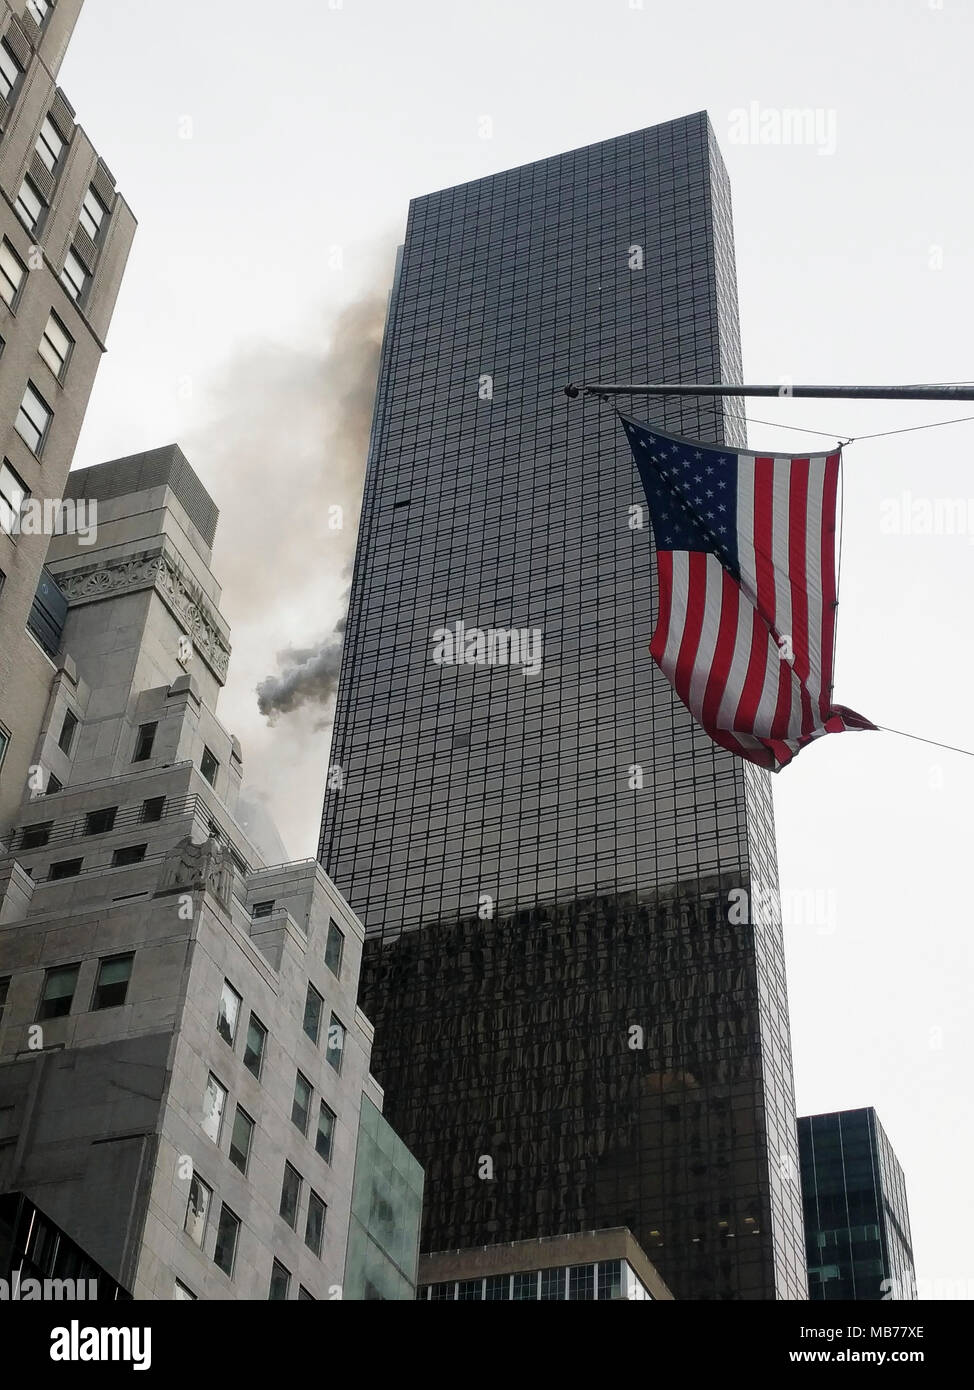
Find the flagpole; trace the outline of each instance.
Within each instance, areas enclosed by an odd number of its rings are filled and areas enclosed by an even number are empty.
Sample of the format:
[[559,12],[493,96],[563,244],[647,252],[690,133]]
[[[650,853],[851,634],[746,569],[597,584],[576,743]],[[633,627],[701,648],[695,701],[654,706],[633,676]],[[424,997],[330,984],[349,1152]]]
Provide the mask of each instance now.
[[615,395],[650,396],[723,396],[882,400],[903,400],[974,401],[974,385],[843,386],[839,385],[758,385],[703,383],[637,384],[600,383],[570,384],[564,387],[565,395],[574,400],[582,393],[604,397]]

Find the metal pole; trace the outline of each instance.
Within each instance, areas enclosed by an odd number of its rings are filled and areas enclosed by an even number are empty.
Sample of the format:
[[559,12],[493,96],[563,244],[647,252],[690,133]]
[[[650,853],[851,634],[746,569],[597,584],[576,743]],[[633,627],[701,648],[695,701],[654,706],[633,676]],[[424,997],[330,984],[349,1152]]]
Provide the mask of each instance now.
[[777,397],[782,398],[823,398],[877,400],[907,400],[974,401],[974,385],[882,386],[781,385],[671,384],[635,384],[597,383],[593,384],[569,384],[564,389],[567,396],[573,399],[582,393],[598,396],[620,395]]

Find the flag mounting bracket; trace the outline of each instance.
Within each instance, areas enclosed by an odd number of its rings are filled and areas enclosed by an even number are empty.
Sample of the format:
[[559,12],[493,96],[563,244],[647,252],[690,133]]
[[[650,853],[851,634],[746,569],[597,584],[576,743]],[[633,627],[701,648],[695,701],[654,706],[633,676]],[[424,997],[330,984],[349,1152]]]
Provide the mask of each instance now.
[[756,385],[711,383],[635,384],[603,383],[570,383],[564,387],[565,395],[574,400],[582,393],[605,397],[612,395],[655,396],[725,396],[882,400],[908,400],[974,401],[974,384],[938,385],[863,386],[841,385]]

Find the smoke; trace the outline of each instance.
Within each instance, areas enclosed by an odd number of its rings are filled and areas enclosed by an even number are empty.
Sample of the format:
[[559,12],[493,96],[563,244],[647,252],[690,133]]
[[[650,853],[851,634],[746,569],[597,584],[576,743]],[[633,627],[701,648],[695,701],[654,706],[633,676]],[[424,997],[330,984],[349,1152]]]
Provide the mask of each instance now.
[[331,724],[365,469],[380,346],[394,264],[394,243],[383,246],[367,279],[374,287],[336,314],[309,315],[301,337],[313,347],[260,343],[230,360],[220,374],[206,383],[204,423],[185,438],[185,450],[221,511],[211,568],[224,589],[212,595],[231,627],[232,654],[227,685],[220,697],[218,716],[242,741],[248,794],[264,796],[287,841],[305,853],[314,833],[327,764],[328,738],[317,736]]
[[[273,727],[279,714],[291,712],[306,704],[328,707],[337,690],[341,661],[342,643],[345,621],[343,616],[336,623],[332,632],[318,644],[309,648],[287,648],[277,655],[278,664],[283,668],[281,675],[267,677],[257,685],[258,708]],[[322,716],[317,721],[316,728],[327,727],[328,719]]]
[[[225,611],[233,629],[235,656],[243,649],[245,662],[252,667],[262,646],[264,669],[253,683],[260,713],[270,720],[308,704],[326,705],[334,694],[340,657],[345,607],[355,544],[388,290],[385,283],[344,308],[318,335],[328,344],[319,352],[267,344],[236,361],[211,396],[212,422],[189,453],[207,460],[206,482],[221,509],[213,566],[226,591]],[[275,638],[277,674],[266,674]],[[333,613],[322,631],[322,611]]]

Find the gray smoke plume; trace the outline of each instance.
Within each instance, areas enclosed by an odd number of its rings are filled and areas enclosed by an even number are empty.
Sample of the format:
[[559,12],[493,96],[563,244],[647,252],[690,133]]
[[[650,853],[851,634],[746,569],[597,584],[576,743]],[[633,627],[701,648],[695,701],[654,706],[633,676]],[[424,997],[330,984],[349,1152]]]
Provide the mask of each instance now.
[[[267,677],[257,685],[258,707],[273,726],[279,714],[288,713],[306,704],[328,707],[337,690],[341,662],[342,642],[345,620],[342,616],[328,636],[316,645],[308,648],[289,647],[278,653],[277,662],[283,669],[280,675]],[[322,716],[316,724],[316,728],[325,727],[329,721]]]
[[[191,450],[209,462],[208,483],[222,509],[213,564],[226,589],[225,609],[233,630],[235,650],[252,670],[257,651],[281,632],[281,611],[303,626],[311,612],[341,606],[341,615],[321,636],[278,649],[278,673],[256,678],[259,711],[268,719],[310,703],[327,703],[333,694],[340,655],[344,604],[353,559],[388,290],[384,286],[348,306],[320,333],[329,343],[322,353],[263,345],[236,363],[211,396],[214,421]],[[390,256],[383,280],[392,270]]]

